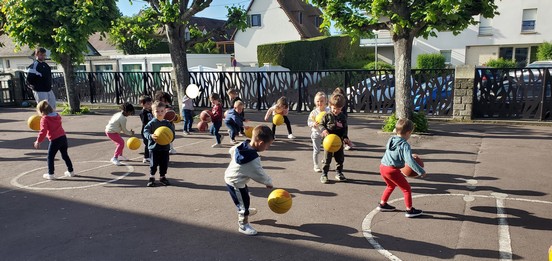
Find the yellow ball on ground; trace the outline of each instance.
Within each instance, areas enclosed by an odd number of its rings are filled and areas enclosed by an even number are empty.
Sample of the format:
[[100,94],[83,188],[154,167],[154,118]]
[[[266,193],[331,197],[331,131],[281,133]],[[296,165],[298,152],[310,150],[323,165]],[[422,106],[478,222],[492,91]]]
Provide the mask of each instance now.
[[284,122],[284,116],[280,114],[275,114],[272,119],[273,123],[274,124],[278,126],[283,124]]
[[126,143],[127,147],[131,150],[135,150],[139,149],[141,145],[141,141],[138,138],[134,137],[130,137],[127,141]]
[[342,148],[343,143],[340,137],[335,134],[329,134],[324,138],[323,143],[324,150],[332,153],[337,151]]
[[292,205],[292,198],[290,194],[290,193],[283,189],[276,189],[272,191],[268,197],[268,205],[270,209],[274,212],[278,214],[283,214],[289,211]]
[[171,129],[165,126],[160,126],[162,127],[157,128],[154,133],[155,135],[156,133],[157,137],[156,143],[160,145],[167,145],[171,143],[173,139],[173,133]]
[[244,129],[244,133],[246,137],[251,138],[252,138],[253,127],[247,126],[245,126]]
[[324,110],[323,112],[321,112],[317,115],[315,119],[316,123],[320,123],[322,120],[326,113]]
[[29,128],[36,131],[40,130],[40,124],[41,116],[39,115],[33,115],[28,118],[27,123]]

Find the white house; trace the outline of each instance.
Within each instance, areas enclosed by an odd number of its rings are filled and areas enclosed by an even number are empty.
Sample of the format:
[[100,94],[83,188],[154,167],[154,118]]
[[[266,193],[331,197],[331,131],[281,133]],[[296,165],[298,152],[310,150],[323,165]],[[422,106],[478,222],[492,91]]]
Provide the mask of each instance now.
[[[477,17],[478,25],[470,26],[461,33],[455,36],[450,32],[439,32],[436,37],[431,37],[427,39],[419,38],[415,39],[413,44],[412,65],[416,65],[417,55],[427,53],[440,53],[444,55],[451,66],[467,64],[472,65],[483,65],[491,59],[503,58],[517,62],[520,67],[536,60],[536,47],[544,41],[552,41],[552,16],[548,13],[552,8],[552,0],[526,0],[520,1],[504,0],[495,2],[500,14],[491,19]],[[393,60],[393,49],[388,32],[381,32],[378,42],[378,52],[381,59],[388,62]],[[374,39],[364,42],[369,46],[374,46]]]
[[247,10],[248,22],[249,27],[244,32],[237,30],[233,35],[235,55],[236,60],[241,64],[246,66],[251,65],[255,66],[258,64],[257,55],[257,46],[264,44],[286,41],[292,41],[306,39],[323,35],[319,32],[319,27],[322,22],[321,11],[301,0],[252,0]]

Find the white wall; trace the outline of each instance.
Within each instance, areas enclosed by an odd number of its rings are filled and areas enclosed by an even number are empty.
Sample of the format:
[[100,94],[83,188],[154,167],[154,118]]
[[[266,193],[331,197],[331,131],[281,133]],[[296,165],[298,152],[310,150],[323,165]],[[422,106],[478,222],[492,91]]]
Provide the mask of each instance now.
[[300,35],[278,3],[278,1],[269,1],[265,0],[261,1],[254,1],[248,14],[261,14],[261,27],[248,27],[245,32],[237,31],[234,40],[235,55],[237,62],[248,66],[251,63],[258,63],[257,58],[257,46],[263,44],[286,41],[299,40],[301,39]]

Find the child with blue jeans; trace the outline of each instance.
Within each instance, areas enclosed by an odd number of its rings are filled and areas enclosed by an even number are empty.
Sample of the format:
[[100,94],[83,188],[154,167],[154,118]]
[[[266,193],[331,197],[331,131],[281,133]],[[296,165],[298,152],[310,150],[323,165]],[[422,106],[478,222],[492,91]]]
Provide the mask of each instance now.
[[143,163],[145,163],[149,164],[150,162],[149,152],[148,145],[148,140],[144,135],[144,127],[153,119],[152,106],[152,101],[153,101],[151,97],[146,95],[142,95],[139,100],[140,103],[142,107],[142,111],[140,115],[140,118],[142,123],[141,134],[144,145],[144,152]]
[[175,137],[174,125],[170,122],[164,119],[166,106],[167,105],[160,101],[155,101],[152,106],[154,118],[144,127],[144,135],[148,140],[148,148],[150,151],[150,176],[146,187],[155,187],[155,175],[159,167],[160,178],[159,180],[163,186],[167,186],[171,184],[166,177],[170,155],[170,143],[166,145],[157,144],[157,136],[155,133],[156,129],[162,126],[168,127],[172,131],[173,137],[173,142]]
[[217,142],[211,146],[214,148],[218,148],[222,146],[221,143],[223,137],[219,132],[220,129],[222,125],[223,115],[221,102],[219,93],[212,93],[209,98],[210,98],[210,102],[212,103],[213,107],[211,111],[211,118],[212,124],[209,131],[210,131],[211,135],[215,136],[216,141]]
[[192,133],[193,117],[193,109],[194,111],[193,99],[189,98],[186,94],[183,97],[182,116],[183,114],[183,131],[184,135],[189,135],[191,131]]
[[244,120],[241,114],[244,108],[244,105],[242,101],[236,101],[234,104],[234,108],[228,110],[227,113],[225,120],[225,123],[228,128],[230,132],[230,142],[231,144],[235,144],[237,143],[235,139],[236,135],[240,132],[241,129],[243,129],[244,123],[243,125]]

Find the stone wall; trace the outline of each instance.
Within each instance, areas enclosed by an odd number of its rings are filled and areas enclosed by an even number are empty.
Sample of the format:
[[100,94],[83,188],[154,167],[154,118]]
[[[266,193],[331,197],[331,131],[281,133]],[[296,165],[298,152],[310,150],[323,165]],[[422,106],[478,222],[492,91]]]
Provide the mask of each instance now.
[[464,66],[457,66],[455,72],[454,94],[453,111],[453,120],[462,121],[468,121],[472,120],[473,103],[474,79],[475,66],[466,65]]

